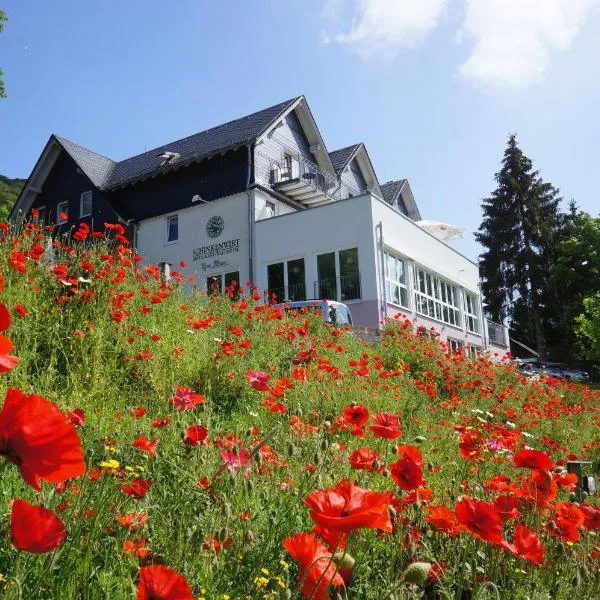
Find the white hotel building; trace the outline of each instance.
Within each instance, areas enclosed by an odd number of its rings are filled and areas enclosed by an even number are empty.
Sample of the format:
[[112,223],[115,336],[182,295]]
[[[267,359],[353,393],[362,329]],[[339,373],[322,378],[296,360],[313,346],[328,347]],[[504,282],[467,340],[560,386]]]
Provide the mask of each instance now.
[[[453,344],[503,353],[508,350],[508,331],[483,319],[478,265],[426,230],[408,182],[401,180],[380,184],[363,143],[329,153],[303,96],[121,161],[114,161],[52,134],[10,216],[15,220],[27,215],[34,206],[40,211],[40,219],[73,228],[82,219],[96,230],[115,218],[128,225],[128,231],[141,255],[151,262],[165,262],[188,275],[192,273],[203,290],[249,280],[278,301],[327,298],[347,303],[355,324],[378,329],[386,317],[405,313],[416,325],[434,329]],[[180,270],[180,260],[188,265]]]

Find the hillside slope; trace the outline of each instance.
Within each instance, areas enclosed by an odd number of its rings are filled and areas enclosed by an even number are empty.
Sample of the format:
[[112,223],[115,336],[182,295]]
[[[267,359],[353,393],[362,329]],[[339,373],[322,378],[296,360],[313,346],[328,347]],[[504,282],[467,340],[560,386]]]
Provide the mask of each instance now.
[[19,195],[26,182],[26,179],[11,179],[0,174],[0,221],[6,220],[11,209]]
[[[0,591],[8,600],[127,599],[139,598],[227,600],[304,598],[387,599],[588,599],[600,597],[600,509],[596,498],[586,497],[577,504],[569,502],[575,483],[563,468],[571,458],[599,461],[600,395],[588,388],[551,379],[524,380],[512,366],[450,353],[434,339],[414,335],[410,321],[391,320],[377,345],[367,346],[347,332],[328,328],[317,314],[285,312],[262,304],[262,290],[244,290],[240,298],[207,297],[183,286],[183,274],[162,283],[156,267],[141,264],[114,227],[112,240],[91,241],[83,228],[74,242],[63,236],[54,241],[56,264],[44,256],[48,232],[29,224],[20,236],[0,236],[0,399],[9,396],[0,418]],[[51,511],[66,529],[47,516],[10,522],[18,498]],[[36,396],[22,396],[10,386],[46,398],[62,410],[69,420]],[[164,570],[146,570],[157,563],[169,566],[181,579]],[[36,473],[42,481],[38,492],[29,484]]]

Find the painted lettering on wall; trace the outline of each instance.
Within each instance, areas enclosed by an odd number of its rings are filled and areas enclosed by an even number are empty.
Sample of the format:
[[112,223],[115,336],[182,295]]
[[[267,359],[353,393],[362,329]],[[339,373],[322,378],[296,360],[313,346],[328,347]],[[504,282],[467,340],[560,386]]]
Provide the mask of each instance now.
[[239,238],[235,239],[202,246],[193,250],[193,260],[195,261],[202,260],[239,252]]
[[200,268],[202,273],[209,271],[216,271],[226,267],[230,266],[230,261],[224,260],[215,259],[214,261],[210,262],[204,262],[204,261],[200,263]]

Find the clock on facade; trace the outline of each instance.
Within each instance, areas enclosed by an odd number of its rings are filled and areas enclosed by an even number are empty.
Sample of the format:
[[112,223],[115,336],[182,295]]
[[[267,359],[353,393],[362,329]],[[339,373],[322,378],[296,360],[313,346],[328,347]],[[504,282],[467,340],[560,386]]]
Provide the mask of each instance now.
[[222,233],[224,229],[224,219],[220,216],[212,216],[208,221],[206,227],[206,232],[209,237],[214,238],[218,237]]

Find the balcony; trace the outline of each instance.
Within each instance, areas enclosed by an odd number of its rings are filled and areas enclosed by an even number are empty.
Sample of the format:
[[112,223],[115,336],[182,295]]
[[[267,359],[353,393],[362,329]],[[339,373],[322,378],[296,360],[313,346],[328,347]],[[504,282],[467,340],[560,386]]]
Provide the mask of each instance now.
[[507,341],[505,333],[505,327],[499,324],[493,322],[486,319],[487,328],[488,336],[488,342],[498,346],[507,347]]
[[306,287],[304,283],[297,284],[293,284],[276,288],[268,288],[268,302],[273,303],[288,301],[295,301],[306,300]]
[[359,272],[350,275],[332,278],[324,278],[314,282],[314,297],[320,299],[336,300],[343,302],[360,299],[361,295],[360,273]]
[[330,174],[325,172],[312,162],[297,157],[287,156],[283,161],[271,161],[270,174],[270,184],[273,189],[287,196],[295,201],[308,207],[317,206],[325,203],[344,198],[349,196],[348,190],[344,190],[339,180]]

